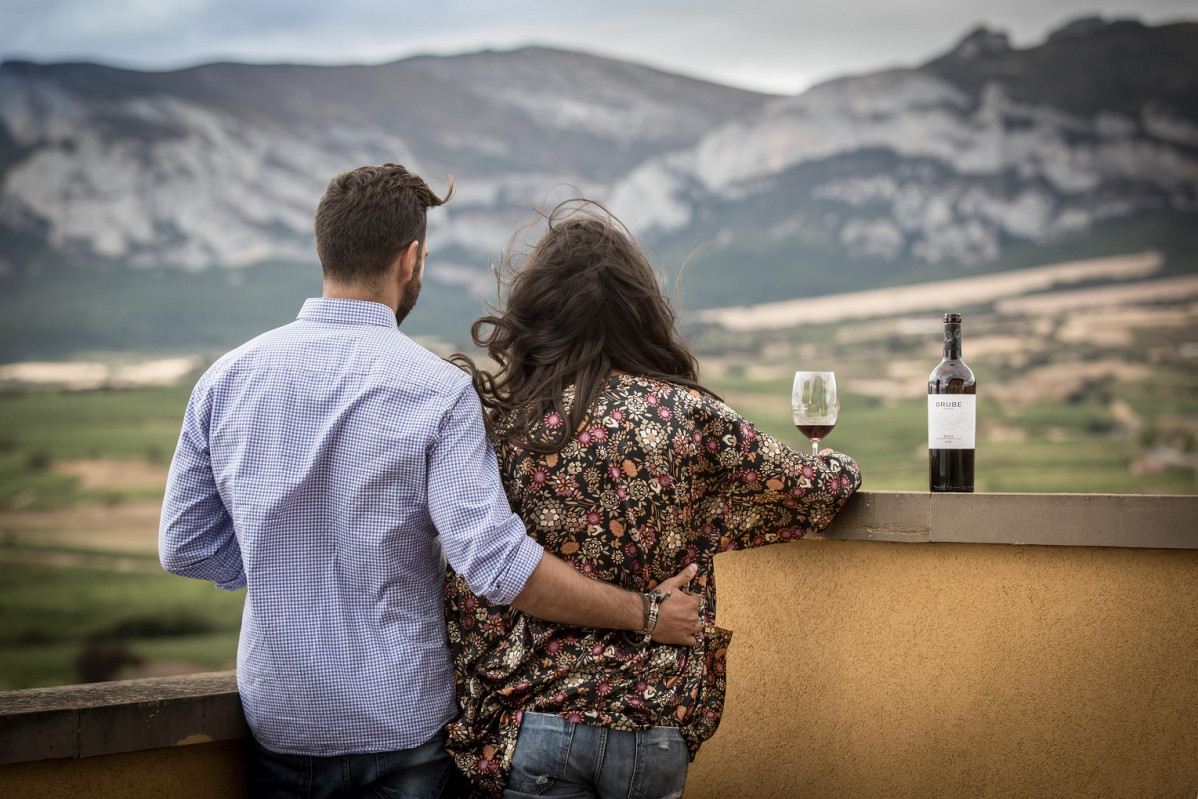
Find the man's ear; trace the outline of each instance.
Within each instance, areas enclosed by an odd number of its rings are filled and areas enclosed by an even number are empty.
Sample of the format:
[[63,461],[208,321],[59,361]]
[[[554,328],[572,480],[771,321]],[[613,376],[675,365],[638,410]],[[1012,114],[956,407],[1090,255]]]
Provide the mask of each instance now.
[[421,242],[418,240],[414,240],[401,252],[399,260],[399,278],[405,284],[412,279],[413,275],[416,274],[419,264]]

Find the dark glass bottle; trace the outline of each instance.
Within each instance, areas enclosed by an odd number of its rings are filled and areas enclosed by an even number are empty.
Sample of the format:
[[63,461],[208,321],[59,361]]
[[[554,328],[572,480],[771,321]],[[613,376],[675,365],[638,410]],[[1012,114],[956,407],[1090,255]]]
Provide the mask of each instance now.
[[961,359],[962,347],[961,314],[949,313],[944,315],[944,336],[943,359],[930,375],[928,385],[929,488],[935,492],[974,492],[974,480],[976,415],[976,384],[973,372]]

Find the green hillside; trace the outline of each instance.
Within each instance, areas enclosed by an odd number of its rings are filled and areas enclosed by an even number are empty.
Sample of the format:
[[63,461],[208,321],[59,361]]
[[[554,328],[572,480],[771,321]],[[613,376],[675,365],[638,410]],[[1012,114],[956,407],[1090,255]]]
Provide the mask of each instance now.
[[[238,270],[175,271],[50,265],[28,272],[0,275],[0,363],[45,359],[70,359],[97,353],[222,353],[261,332],[293,320],[304,298],[320,294],[320,267],[314,263],[270,263]],[[729,205],[723,224],[739,231],[731,246],[723,246],[700,238],[720,229],[715,225],[650,246],[652,260],[662,273],[666,293],[673,298],[678,268],[686,263],[678,289],[682,308],[689,310],[830,294],[992,272],[1101,255],[1157,249],[1166,253],[1165,274],[1198,273],[1198,229],[1187,214],[1161,214],[1110,224],[1083,239],[1038,247],[1011,248],[999,262],[970,266],[854,259],[789,238],[769,239],[763,232],[769,220],[751,203],[745,207]],[[431,278],[438,266],[435,256],[428,264],[421,299],[403,327],[409,335],[435,337],[457,347],[468,347],[469,325],[484,309],[475,290]],[[485,270],[489,259],[457,251],[436,255]]]

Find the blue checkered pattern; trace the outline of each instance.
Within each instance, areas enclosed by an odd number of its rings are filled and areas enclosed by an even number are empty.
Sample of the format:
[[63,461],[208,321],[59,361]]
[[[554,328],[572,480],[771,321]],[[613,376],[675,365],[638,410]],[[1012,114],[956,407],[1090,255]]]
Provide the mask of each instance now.
[[399,333],[393,311],[377,303],[325,298],[307,300],[296,321],[258,337],[220,359],[201,378],[193,391],[168,479],[159,536],[161,564],[172,573],[212,581],[225,590],[247,587],[238,657],[238,681],[247,720],[260,743],[277,752],[322,756],[406,749],[424,743],[457,713],[442,605],[443,555],[480,595],[507,604],[520,592],[543,552],[510,509],[482,423],[481,407],[466,375]]

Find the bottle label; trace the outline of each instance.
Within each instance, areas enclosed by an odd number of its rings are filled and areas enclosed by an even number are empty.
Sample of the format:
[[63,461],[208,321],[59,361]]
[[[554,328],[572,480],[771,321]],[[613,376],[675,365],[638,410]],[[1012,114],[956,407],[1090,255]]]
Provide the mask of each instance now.
[[968,394],[928,394],[928,445],[930,449],[975,449],[976,410],[976,395]]

